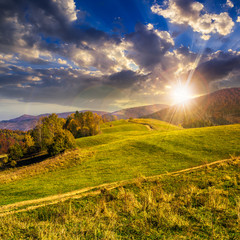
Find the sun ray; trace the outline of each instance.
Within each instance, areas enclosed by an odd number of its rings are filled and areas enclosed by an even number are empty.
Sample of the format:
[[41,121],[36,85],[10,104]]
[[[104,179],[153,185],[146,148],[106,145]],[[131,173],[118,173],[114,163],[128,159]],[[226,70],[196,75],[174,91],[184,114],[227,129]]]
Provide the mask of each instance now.
[[172,96],[174,103],[175,104],[182,103],[186,102],[193,97],[191,91],[191,89],[186,85],[179,84],[179,85],[174,88],[172,92]]

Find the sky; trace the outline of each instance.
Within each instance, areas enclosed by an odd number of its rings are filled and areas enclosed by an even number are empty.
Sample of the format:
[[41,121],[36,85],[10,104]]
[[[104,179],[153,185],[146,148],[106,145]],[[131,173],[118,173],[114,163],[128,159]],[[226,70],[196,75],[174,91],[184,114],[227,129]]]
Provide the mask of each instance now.
[[218,90],[223,88],[240,87],[240,0],[234,0],[166,0],[162,1],[152,0],[24,0],[0,0],[0,120],[9,119],[24,114],[30,114],[37,115],[43,113],[72,111],[85,109],[96,110],[113,111],[124,108],[159,103],[173,105],[172,92],[181,85],[191,90],[193,97]]

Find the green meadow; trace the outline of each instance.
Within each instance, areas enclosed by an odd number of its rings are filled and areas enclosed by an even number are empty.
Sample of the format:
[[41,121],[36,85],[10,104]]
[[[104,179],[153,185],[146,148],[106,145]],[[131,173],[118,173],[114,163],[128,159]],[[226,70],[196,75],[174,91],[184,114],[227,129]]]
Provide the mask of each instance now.
[[111,190],[102,189],[99,195],[90,195],[77,199],[72,199],[52,205],[46,206],[20,213],[1,217],[0,226],[0,239],[57,239],[61,240],[82,239],[187,239],[216,239],[220,240],[233,239],[240,239],[240,200],[239,196],[240,186],[240,159],[235,158],[226,162],[179,174],[162,176],[149,180],[141,176],[132,183]]
[[175,171],[200,165],[205,163],[240,155],[240,124],[232,125],[190,129],[184,129],[157,120],[143,119],[134,119],[129,121],[123,120],[107,123],[102,125],[102,133],[95,136],[77,139],[77,150],[53,158],[45,160],[45,162],[19,168],[1,171],[0,174],[0,205],[4,205],[21,201],[35,199],[52,195],[61,194],[79,189],[122,180],[126,180],[142,176],[152,176]]

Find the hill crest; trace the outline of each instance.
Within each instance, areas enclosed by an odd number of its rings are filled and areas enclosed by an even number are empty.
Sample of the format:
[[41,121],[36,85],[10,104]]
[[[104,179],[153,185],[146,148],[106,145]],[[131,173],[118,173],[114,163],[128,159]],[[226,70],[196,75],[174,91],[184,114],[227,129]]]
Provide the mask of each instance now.
[[208,94],[195,98],[184,104],[177,104],[159,111],[152,114],[146,115],[142,117],[146,118],[151,118],[173,123],[174,124],[181,124],[185,127],[198,127],[202,125],[220,125],[229,124],[240,123],[240,88],[231,88],[227,89],[224,89]]
[[103,116],[110,120],[114,120],[115,116],[116,117],[119,119],[138,118],[139,118],[144,115],[150,114],[158,111],[164,108],[168,107],[168,105],[164,104],[152,104],[154,105],[150,105],[135,107],[122,109],[111,113],[110,114],[106,114]]

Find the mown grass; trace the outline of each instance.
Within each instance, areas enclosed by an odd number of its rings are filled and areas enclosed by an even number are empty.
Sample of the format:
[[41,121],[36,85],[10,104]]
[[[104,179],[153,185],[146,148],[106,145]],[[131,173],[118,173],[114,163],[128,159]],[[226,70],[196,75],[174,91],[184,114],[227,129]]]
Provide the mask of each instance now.
[[[38,163],[31,168],[24,168],[25,174],[21,177],[11,179],[6,183],[0,179],[1,184],[0,189],[1,194],[0,199],[0,205],[26,200],[40,198],[46,196],[63,193],[87,187],[94,186],[105,183],[134,178],[140,175],[150,176],[178,170],[199,165],[206,162],[210,162],[221,159],[228,158],[232,155],[240,155],[240,125],[234,125],[215,127],[172,131],[167,128],[164,131],[135,131],[135,123],[128,123],[127,125],[134,127],[128,131],[107,133],[100,135],[86,138],[78,139],[77,143],[80,148],[77,150],[77,155],[74,159],[74,165],[65,165],[63,160],[63,167],[44,172],[44,168],[38,173]],[[119,126],[126,124],[126,121],[119,121],[111,123]],[[5,179],[12,176],[3,172]],[[36,174],[27,174],[28,170],[32,172],[36,171]],[[113,126],[108,128],[113,129]]]
[[30,211],[13,215],[2,217],[0,223],[0,239],[7,239],[127,239],[236,239],[240,239],[240,159],[236,158],[224,163],[194,171],[175,175],[165,175],[150,181],[143,177],[138,178],[134,183],[119,187],[110,191],[102,189],[101,194],[94,196],[89,196],[78,199],[73,199],[53,205],[43,207]]

